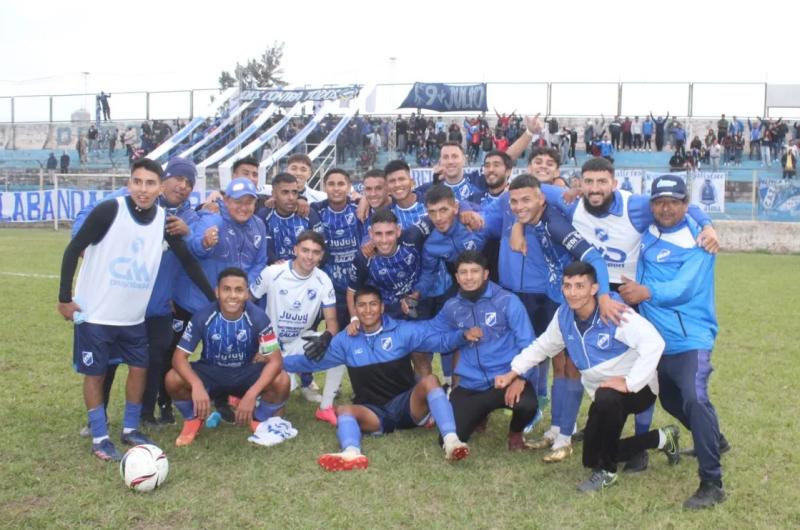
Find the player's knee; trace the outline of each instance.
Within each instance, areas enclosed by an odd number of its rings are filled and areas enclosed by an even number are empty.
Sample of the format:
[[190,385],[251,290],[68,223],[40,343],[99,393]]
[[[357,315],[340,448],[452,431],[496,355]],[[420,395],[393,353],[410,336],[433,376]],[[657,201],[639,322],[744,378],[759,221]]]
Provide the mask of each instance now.
[[164,383],[168,394],[172,397],[182,389],[185,383],[182,377],[173,369],[172,369],[166,374]]
[[354,408],[350,405],[340,405],[335,407],[336,414],[337,416],[346,415],[354,416]]
[[437,376],[433,374],[428,374],[421,378],[418,384],[424,388],[427,393],[434,389],[441,387],[439,380]]
[[595,394],[594,404],[600,412],[606,412],[612,410],[616,407],[619,400],[619,393],[613,389],[607,388],[598,388]]
[[278,396],[283,398],[285,400],[288,396],[290,392],[291,384],[290,379],[288,375],[285,371],[281,371],[276,377],[272,385],[275,392]]

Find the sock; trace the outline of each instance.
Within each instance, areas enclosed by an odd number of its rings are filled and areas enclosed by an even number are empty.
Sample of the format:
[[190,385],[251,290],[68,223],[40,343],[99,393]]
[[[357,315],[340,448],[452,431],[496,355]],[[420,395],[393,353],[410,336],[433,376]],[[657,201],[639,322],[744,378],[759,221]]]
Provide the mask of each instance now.
[[445,384],[451,386],[452,386],[452,376],[443,376],[444,385]]
[[647,433],[650,429],[654,412],[654,403],[648,409],[641,413],[635,415],[635,434],[638,435]]
[[178,410],[185,420],[190,420],[195,418],[194,408],[192,400],[177,400],[173,402],[175,406]]
[[440,433],[443,437],[450,433],[455,433],[456,427],[452,407],[443,389],[439,387],[432,390],[426,396],[429,408],[433,416]]
[[539,369],[538,379],[537,386],[537,397],[546,399],[547,395],[547,382],[549,371],[549,360],[545,360],[540,364]]
[[310,386],[313,381],[313,374],[311,373],[301,373],[300,375],[301,387],[306,387]]
[[581,404],[583,395],[583,386],[580,379],[566,379],[566,384],[563,408],[559,425],[561,433],[570,436],[574,429]]
[[337,427],[337,436],[339,440],[340,446],[343,450],[347,450],[354,448],[360,452],[361,431],[357,421],[352,415],[346,414],[338,416]]
[[332,407],[336,392],[338,391],[345,372],[346,367],[342,365],[327,370],[322,396],[322,400],[319,407],[321,409],[326,409]]
[[142,403],[132,403],[126,400],[125,405],[123,421],[123,433],[127,434],[128,433],[138,429],[142,407]]
[[571,445],[571,436],[562,434],[559,433],[555,438],[554,442],[552,447],[554,450],[563,447]]
[[661,429],[658,430],[659,440],[658,445],[658,449],[663,449],[666,443],[666,437],[665,432]]
[[262,399],[258,403],[253,412],[253,419],[259,422],[264,421],[271,417],[275,416],[276,412],[285,406],[285,401],[276,404],[267,402]]
[[446,435],[444,435],[442,440],[443,442],[443,446],[447,446],[448,440],[450,440],[453,442],[458,442],[459,440],[456,433],[455,432],[451,432]]
[[108,437],[108,428],[105,410],[104,406],[102,405],[87,411],[89,425],[91,433],[93,439],[93,443],[98,443],[103,439]]
[[553,440],[555,440],[557,436],[559,436],[560,432],[560,428],[559,426],[554,424],[545,432],[543,436],[549,438]]
[[551,429],[556,428],[560,431],[561,415],[563,414],[564,400],[566,396],[566,389],[567,379],[561,376],[559,377],[554,377],[551,392]]

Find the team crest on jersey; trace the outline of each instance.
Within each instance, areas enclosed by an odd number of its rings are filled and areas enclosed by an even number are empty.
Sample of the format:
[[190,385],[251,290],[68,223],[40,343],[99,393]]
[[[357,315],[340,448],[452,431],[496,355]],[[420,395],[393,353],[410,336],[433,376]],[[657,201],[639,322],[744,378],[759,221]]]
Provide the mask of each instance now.
[[253,240],[254,244],[254,245],[257,249],[260,245],[262,238],[260,235],[255,235]]
[[602,349],[606,349],[608,346],[610,342],[610,338],[609,334],[605,333],[600,333],[597,337],[597,347]]
[[335,292],[332,288],[329,292],[329,293],[328,297],[332,299],[335,298]]
[[314,289],[308,289],[308,298],[309,300],[313,300],[315,299],[317,295],[317,291]]
[[354,356],[355,355],[359,355],[364,353],[362,348],[358,348],[353,351]]
[[393,342],[391,337],[385,337],[381,338],[381,347],[386,351],[392,350],[391,349],[393,345]]
[[228,230],[228,234],[232,236],[235,236],[235,232],[233,228],[229,228]]
[[397,277],[399,279],[404,279],[406,277],[406,273],[402,271],[400,272],[398,272]]
[[344,229],[339,229],[335,230],[335,235],[336,237],[340,237],[344,235],[345,232]]
[[656,257],[656,261],[658,262],[662,262],[666,261],[669,256],[670,256],[671,252],[669,249],[661,249],[663,250],[659,251]]
[[490,327],[494,326],[497,322],[497,317],[496,312],[487,312],[485,315],[485,324]]
[[178,319],[173,319],[172,326],[173,331],[177,333],[179,333],[183,330],[184,324],[182,320]]
[[242,329],[239,329],[237,333],[236,337],[239,342],[243,342],[247,341],[248,335],[246,330]]
[[82,354],[82,359],[84,366],[90,366],[94,363],[93,354],[91,351],[83,351]]
[[466,199],[468,198],[470,193],[470,190],[466,185],[459,190],[459,193],[462,199]]
[[607,241],[609,238],[608,234],[605,229],[601,228],[596,228],[595,230],[595,234],[598,240],[601,241]]
[[284,289],[280,289],[279,292],[280,295],[286,295],[288,294],[288,290]]
[[231,353],[233,349],[233,345],[231,344],[226,347],[226,351],[227,353]]
[[283,238],[283,240],[284,246],[289,247],[290,247],[292,243],[291,239],[287,236]]
[[476,245],[474,241],[472,240],[468,240],[464,242],[464,248],[467,250],[476,250]]
[[414,256],[413,254],[408,254],[404,259],[404,261],[407,265],[411,266],[413,264],[414,260]]
[[345,216],[345,220],[348,225],[350,225],[354,224],[355,218],[353,213],[347,213]]
[[213,333],[215,334],[212,334],[211,339],[213,341],[220,341],[222,337],[221,338],[221,334],[217,333]]
[[388,270],[384,268],[380,269],[379,268],[378,274],[380,275],[384,275],[388,274]]
[[296,310],[300,309],[302,304],[301,303],[299,300],[297,300],[293,302],[291,307]]

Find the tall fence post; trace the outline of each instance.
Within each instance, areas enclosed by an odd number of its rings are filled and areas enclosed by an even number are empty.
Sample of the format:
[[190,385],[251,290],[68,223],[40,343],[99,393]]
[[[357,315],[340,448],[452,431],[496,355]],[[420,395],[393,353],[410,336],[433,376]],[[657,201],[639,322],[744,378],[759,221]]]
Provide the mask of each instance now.
[[54,210],[54,230],[58,232],[59,212],[58,189],[59,184],[58,179],[58,174],[54,172],[53,178],[53,182],[54,186],[53,191],[53,198],[55,207]]
[[149,121],[150,117],[150,92],[146,92],[146,115],[145,119]]
[[190,98],[189,107],[189,120],[191,121],[194,117],[194,111],[193,100],[194,90],[190,90],[189,93],[189,100]]
[[11,96],[10,101],[11,123],[11,134],[10,149],[15,151],[16,147],[15,143],[16,141],[16,136],[15,113],[15,98]]
[[764,84],[764,106],[763,117],[766,118],[768,114],[768,84],[766,81]]
[[53,124],[53,96],[49,96],[49,123]]
[[752,172],[752,183],[751,206],[751,220],[755,221],[757,216],[758,185],[757,170],[754,169]]
[[546,116],[549,116],[551,113],[552,90],[552,83],[548,82],[547,85],[547,89],[546,94],[547,92],[546,112]]
[[688,98],[688,105],[687,116],[691,118],[692,116],[693,118],[693,88],[694,84],[693,83],[689,83]]
[[623,87],[623,83],[619,81],[618,86],[618,91],[617,112],[617,116],[621,116],[622,114],[622,109]]

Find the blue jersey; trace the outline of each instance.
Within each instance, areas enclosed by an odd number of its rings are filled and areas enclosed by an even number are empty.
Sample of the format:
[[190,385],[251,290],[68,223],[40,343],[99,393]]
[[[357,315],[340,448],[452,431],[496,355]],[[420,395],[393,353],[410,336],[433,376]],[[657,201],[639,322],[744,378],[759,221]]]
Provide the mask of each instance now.
[[265,223],[267,238],[267,263],[271,264],[279,261],[294,258],[294,249],[299,234],[309,229],[322,234],[322,224],[316,211],[311,209],[308,217],[302,217],[294,213],[286,217],[281,216],[275,209],[264,208],[257,213]]
[[422,249],[425,239],[425,235],[417,225],[403,231],[399,240],[395,252],[387,256],[376,254],[368,259],[362,252],[358,251],[349,272],[348,288],[353,291],[357,291],[361,287],[368,284],[379,290],[387,311],[391,312],[389,308],[399,303],[401,298],[413,292],[419,278],[422,261]]
[[[474,170],[470,171],[464,171],[462,178],[458,183],[452,184],[442,178],[438,183],[442,184],[452,189],[457,201],[467,201],[476,193],[483,192],[487,190],[483,173],[479,170]],[[435,183],[431,182],[422,185],[416,190],[419,197],[423,199],[426,191]]]
[[332,280],[335,291],[339,293],[346,293],[351,266],[360,249],[363,231],[362,224],[356,215],[357,206],[349,201],[343,209],[336,211],[330,205],[328,200],[312,203],[312,209],[316,209],[322,223],[327,249],[325,259],[322,268]]
[[237,320],[226,320],[216,302],[206,306],[194,313],[178,344],[179,348],[190,354],[194,352],[198,344],[202,341],[202,350],[200,362],[220,367],[239,368],[251,362],[259,346],[259,338],[273,333],[270,322],[264,311],[251,302],[247,302],[243,314]]
[[[424,203],[418,200],[410,206],[406,208],[400,207],[397,203],[393,203],[392,208],[393,213],[395,214],[402,229],[404,230],[418,223],[422,217],[426,215],[426,209]],[[418,195],[417,195],[418,199],[422,198]]]
[[639,305],[640,313],[654,325],[666,342],[665,355],[680,353],[696,349],[712,350],[718,330],[715,308],[714,291],[714,271],[715,257],[696,245],[696,239],[700,229],[696,222],[687,215],[685,219],[670,229],[659,229],[655,224],[643,235],[639,266],[637,270],[637,282],[649,288],[651,298]]
[[527,254],[522,254],[511,250],[509,241],[511,230],[516,219],[510,208],[508,193],[504,193],[500,199],[492,204],[484,211],[485,223],[484,231],[488,237],[500,239],[499,268],[499,279],[502,286],[514,292],[545,294],[552,300],[559,303],[563,302],[561,287],[564,267],[575,260],[581,260],[591,264],[595,268],[601,295],[609,293],[607,266],[600,253],[578,232],[561,211],[547,202],[538,223],[524,225],[524,232],[527,244]]
[[425,226],[430,233],[423,246],[422,263],[422,268],[416,289],[425,298],[439,296],[445,293],[453,284],[454,264],[459,255],[467,250],[473,250],[482,251],[485,245],[486,239],[484,232],[472,232],[463,225],[458,218],[454,219],[452,226],[445,232],[441,232],[435,229],[429,218],[425,217],[420,222],[420,226]]

